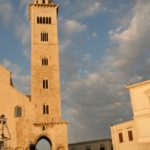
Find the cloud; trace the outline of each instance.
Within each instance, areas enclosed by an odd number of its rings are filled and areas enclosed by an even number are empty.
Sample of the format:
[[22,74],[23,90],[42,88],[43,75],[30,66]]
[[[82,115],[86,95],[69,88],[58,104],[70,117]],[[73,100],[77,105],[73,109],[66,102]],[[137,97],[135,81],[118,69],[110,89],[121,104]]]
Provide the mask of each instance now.
[[[30,29],[29,22],[30,24],[28,17],[29,19],[28,14],[29,16],[28,12],[29,13],[28,5],[30,1],[31,0],[21,0],[19,4],[20,12],[24,11],[23,12],[25,13],[21,14],[23,13],[19,13],[23,16],[16,16],[16,18],[18,18],[16,22],[16,26],[15,29],[17,30],[15,30],[17,34],[16,34],[19,39],[20,37],[22,45],[23,49],[22,52],[23,50],[23,55],[27,57],[29,60],[30,56]],[[25,19],[20,19],[20,18],[24,18]]]
[[102,6],[101,2],[98,0],[92,0],[94,1],[89,0],[83,1],[79,1],[77,0],[78,10],[77,10],[75,15],[79,18],[88,17],[93,15],[100,11],[103,7]]
[[69,40],[65,39],[67,40],[61,40],[59,46],[60,44],[60,50],[61,52],[65,50],[68,46],[72,44],[72,42],[73,41]]
[[2,59],[2,64],[12,72],[12,76],[13,82],[15,87],[23,92],[23,93],[28,94],[30,93],[30,75],[25,73],[23,69],[19,66],[17,64],[13,64],[13,63],[6,59],[4,59],[3,61]]
[[[7,25],[7,27],[11,27],[11,29],[14,33],[15,36],[20,40],[22,44],[22,48],[24,49],[20,50],[24,53],[23,54],[29,58],[30,54],[29,55],[30,43],[30,37],[29,22],[27,21],[28,19],[28,6],[29,0],[22,1],[22,0],[20,1],[19,6],[17,5],[14,6],[12,2],[9,0],[2,0],[0,3],[0,16],[2,19],[5,25]],[[19,7],[19,9],[16,9],[16,7]],[[23,12],[25,13],[22,13]]]
[[62,20],[64,19],[60,19],[59,21],[60,27],[60,29],[62,36],[60,39],[60,49],[62,53],[65,50],[69,49],[70,46],[73,45],[74,41],[74,38],[78,36],[78,37],[87,30],[87,25],[81,23],[76,20],[66,19]]
[[[88,0],[84,1],[76,0],[70,3],[70,1],[66,0],[65,5],[69,10],[67,8],[67,17],[63,15],[60,21],[60,28],[63,35],[62,36],[60,48],[61,48],[62,93],[63,111],[68,117],[69,123],[70,137],[71,141],[76,141],[87,140],[95,138],[102,138],[110,136],[109,128],[111,124],[130,119],[132,115],[130,107],[130,100],[128,91],[123,87],[125,85],[147,79],[150,77],[150,72],[149,68],[150,62],[150,41],[149,43],[150,35],[150,22],[149,24],[150,16],[150,2],[147,0],[137,0],[129,14],[127,13],[130,17],[121,17],[126,15],[125,13],[120,17],[116,17],[120,20],[116,25],[116,29],[112,29],[109,33],[110,41],[113,45],[106,52],[102,60],[94,62],[94,58],[89,54],[89,50],[86,54],[81,54],[82,49],[74,42],[74,37],[80,37],[88,28],[86,24],[82,23],[81,19],[94,15],[103,9],[102,2],[97,0]],[[25,19],[18,19],[14,21],[15,23],[13,28],[17,36],[22,42],[25,54],[29,56],[29,29],[27,19],[27,1],[21,1],[19,9],[19,12],[24,12],[24,14],[15,12],[9,0],[2,3],[9,3],[9,10],[8,15],[4,16],[8,19],[3,18],[6,22],[10,20],[10,12],[14,11],[15,18],[25,17]],[[6,59],[2,61],[4,65],[12,70],[13,74],[13,78],[16,86],[23,91],[27,93],[29,90],[29,83],[30,79],[28,74],[24,73],[23,69],[17,65],[12,63]],[[76,52],[71,46],[71,44],[77,45]],[[2,8],[0,4],[0,14],[2,18],[2,14],[1,15]],[[91,36],[95,37],[95,31]]]
[[61,22],[62,26],[62,29],[61,29],[65,35],[69,36],[73,36],[77,34],[86,30],[87,28],[87,26],[75,20],[65,19],[67,20],[65,20]]
[[93,31],[92,36],[94,39],[97,35],[97,33],[95,32],[94,33]]
[[[125,86],[130,84],[134,82],[139,82],[148,79],[150,76],[149,64],[150,56],[149,49],[150,51],[150,41],[149,43],[150,35],[150,22],[149,24],[150,16],[150,2],[146,0],[142,1],[138,0],[132,9],[128,22],[125,27],[122,24],[123,20],[118,24],[116,29],[112,30],[108,34],[112,43],[112,47],[107,50],[105,55],[101,61],[96,65],[92,62],[90,57],[88,55],[83,57],[80,61],[74,55],[74,59],[64,59],[66,52],[61,59],[64,60],[65,64],[68,64],[68,67],[62,68],[63,75],[67,76],[65,81],[62,85],[62,99],[64,103],[63,107],[70,119],[70,125],[69,127],[71,135],[71,140],[72,142],[91,139],[96,138],[102,138],[110,136],[110,125],[130,119],[132,115],[129,94]],[[85,60],[93,64],[86,67],[86,65],[82,65]],[[79,75],[86,70],[87,74]]]
[[5,25],[6,23],[7,27],[11,22],[13,17],[12,18],[13,14],[12,16],[13,12],[13,7],[10,1],[8,0],[2,0],[0,6],[0,16],[2,19]]

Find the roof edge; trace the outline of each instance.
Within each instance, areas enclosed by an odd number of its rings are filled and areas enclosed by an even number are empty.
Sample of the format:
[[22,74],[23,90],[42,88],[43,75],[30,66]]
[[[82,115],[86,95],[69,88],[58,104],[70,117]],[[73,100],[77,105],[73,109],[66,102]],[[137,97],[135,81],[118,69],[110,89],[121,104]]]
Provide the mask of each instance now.
[[108,141],[112,141],[112,139],[110,138],[106,138],[104,139],[100,139],[88,141],[77,142],[75,143],[70,143],[69,146],[73,145],[82,144],[88,143],[91,142],[95,142]]
[[141,82],[127,86],[126,88],[130,89],[133,88],[147,84],[149,84],[150,82],[150,80],[146,80],[146,81]]

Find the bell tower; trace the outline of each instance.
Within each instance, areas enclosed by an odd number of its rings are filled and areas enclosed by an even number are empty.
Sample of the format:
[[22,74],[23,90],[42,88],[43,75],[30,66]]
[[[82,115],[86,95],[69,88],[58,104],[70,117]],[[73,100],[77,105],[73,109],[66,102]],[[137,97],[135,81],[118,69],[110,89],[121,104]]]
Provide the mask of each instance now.
[[59,65],[58,35],[57,27],[58,7],[60,7],[51,0],[34,0],[29,6],[29,18],[31,26],[31,102],[35,107],[33,114],[32,121],[33,128],[32,129],[34,133],[30,132],[32,141],[36,141],[31,143],[35,144],[38,138],[41,139],[41,137],[47,138],[52,148],[50,149],[55,150],[60,149],[64,150],[68,150],[67,126],[67,122],[61,119],[61,111],[60,88]]
[[47,118],[46,115],[50,119],[57,121],[61,119],[60,94],[60,90],[59,67],[59,61],[58,44],[57,21],[58,5],[54,4],[51,0],[34,0],[34,2],[30,7],[30,12],[31,34],[31,96],[32,96],[31,100],[35,105],[36,103],[36,114],[38,117],[41,116],[41,118]]
[[[2,134],[0,134],[0,143],[1,141],[0,149],[19,150],[34,150],[38,149],[38,145],[42,146],[42,150],[45,150],[47,147],[39,144],[44,140],[47,142],[49,150],[68,150],[68,131],[67,127],[68,123],[62,119],[61,112],[60,84],[59,69],[59,61],[58,38],[57,24],[58,12],[58,5],[51,0],[30,0],[32,1],[29,5],[29,17],[31,28],[31,95],[26,95],[21,92],[15,88],[12,82],[11,76],[11,72],[4,67],[0,65],[0,74],[3,74],[0,77],[0,95],[1,99],[0,104],[1,126],[3,122],[2,130]],[[6,120],[4,116],[8,119],[6,126]]]

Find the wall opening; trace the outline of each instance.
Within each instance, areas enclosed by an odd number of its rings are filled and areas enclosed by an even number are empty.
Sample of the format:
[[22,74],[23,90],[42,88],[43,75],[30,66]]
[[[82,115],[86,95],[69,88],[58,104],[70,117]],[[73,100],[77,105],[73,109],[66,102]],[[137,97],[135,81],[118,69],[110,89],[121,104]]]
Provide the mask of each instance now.
[[43,136],[39,138],[36,144],[35,149],[38,150],[51,150],[52,149],[52,145],[50,140],[45,136]]

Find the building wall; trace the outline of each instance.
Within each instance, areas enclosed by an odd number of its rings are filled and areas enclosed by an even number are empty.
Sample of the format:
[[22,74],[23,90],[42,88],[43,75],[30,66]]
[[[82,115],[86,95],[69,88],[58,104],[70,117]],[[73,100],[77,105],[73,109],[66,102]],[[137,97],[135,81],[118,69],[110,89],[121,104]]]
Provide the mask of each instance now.
[[[150,113],[150,82],[149,80],[144,82],[138,83],[134,85],[129,86],[128,88],[130,92],[132,108],[133,112],[133,120],[128,122],[112,126],[111,129],[113,144],[115,150],[143,150],[150,149],[150,121],[149,117]],[[133,134],[133,141],[129,141],[128,129],[129,130],[131,130]],[[123,142],[120,142],[119,133],[122,133],[123,137]]]
[[[26,96],[17,90],[15,88],[12,83],[10,71],[6,69],[0,65],[0,115],[3,114],[7,117],[7,121],[8,127],[11,137],[11,141],[7,142],[7,147],[10,147],[14,149],[20,148],[21,149],[29,149],[30,144],[36,145],[38,141],[41,137],[46,138],[50,141],[51,147],[52,150],[68,150],[68,140],[67,125],[68,123],[61,118],[61,107],[60,90],[59,67],[58,37],[57,32],[57,16],[58,6],[48,0],[45,0],[45,5],[42,0],[34,0],[32,4],[29,5],[29,9],[30,11],[29,15],[31,26],[31,97]],[[37,16],[47,17],[51,17],[52,21],[50,25],[42,24],[37,24]],[[41,37],[40,36],[42,31],[47,31],[49,35],[49,40],[45,43],[40,41]],[[15,107],[18,106],[22,108],[22,117],[15,117]],[[43,89],[42,81],[46,77],[49,81],[49,85],[47,90]],[[42,57],[46,57],[49,59],[49,63],[46,67],[41,65]],[[47,103],[49,107],[49,113],[44,115],[43,111],[43,104]],[[5,135],[9,136],[9,132],[5,131]]]
[[105,139],[107,140],[99,140],[93,141],[83,142],[79,143],[69,144],[69,150],[112,150],[112,141],[109,139]]
[[[2,75],[0,78],[0,107],[1,105],[0,111],[0,115],[4,114],[7,117],[8,127],[10,131],[11,139],[11,146],[13,146],[13,147],[17,145],[17,138],[15,137],[17,134],[17,122],[20,122],[26,118],[30,119],[32,115],[32,110],[34,109],[34,105],[31,104],[28,97],[24,95],[20,92],[16,90],[13,86],[10,85],[10,79],[11,79],[10,75],[11,73],[7,70],[4,67],[0,66],[0,74]],[[15,107],[17,106],[21,106],[23,111],[23,115],[22,118],[16,118],[15,115]],[[6,133],[7,135],[7,132]]]

